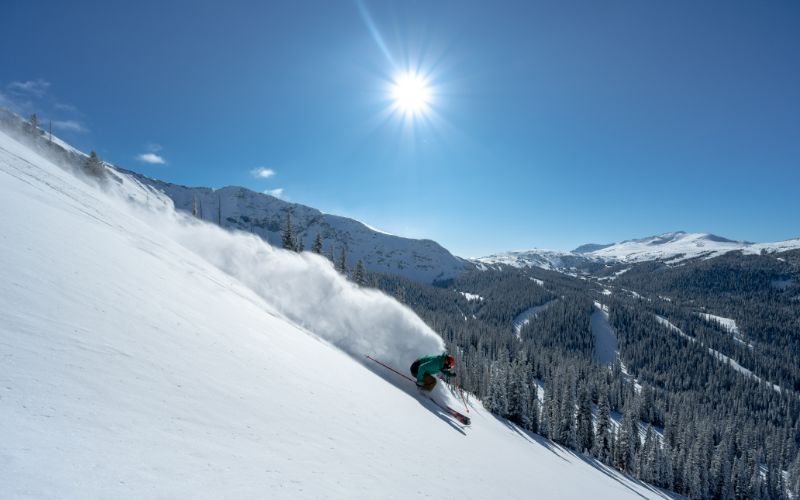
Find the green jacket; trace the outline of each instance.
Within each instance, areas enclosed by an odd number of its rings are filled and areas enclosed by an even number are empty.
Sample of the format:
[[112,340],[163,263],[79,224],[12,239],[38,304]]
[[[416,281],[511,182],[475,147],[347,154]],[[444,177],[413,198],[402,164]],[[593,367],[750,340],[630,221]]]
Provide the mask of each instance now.
[[446,354],[422,357],[417,360],[420,362],[418,369],[417,380],[417,385],[422,385],[424,376],[427,373],[433,376],[438,373],[441,372],[448,376],[455,376],[455,373],[448,370],[443,370]]

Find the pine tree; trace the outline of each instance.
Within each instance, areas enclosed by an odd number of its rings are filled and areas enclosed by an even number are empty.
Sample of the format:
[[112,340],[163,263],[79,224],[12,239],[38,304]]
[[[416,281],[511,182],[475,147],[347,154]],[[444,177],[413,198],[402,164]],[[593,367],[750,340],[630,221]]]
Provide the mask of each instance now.
[[530,389],[530,401],[528,405],[528,427],[532,432],[539,433],[540,431],[540,426],[539,405],[537,384],[533,383]]
[[94,150],[92,150],[89,157],[86,161],[85,166],[88,173],[93,176],[100,177],[104,175],[105,169],[102,162],[99,158]]
[[353,281],[360,286],[366,286],[366,274],[364,264],[362,259],[358,259],[355,269],[353,273]]
[[607,396],[603,393],[600,397],[598,404],[598,408],[597,427],[595,435],[594,450],[594,456],[604,463],[611,464],[611,435],[610,410]]
[[644,444],[639,455],[639,477],[643,480],[649,482],[654,482],[658,476],[658,462],[659,458],[658,453],[659,449],[658,440],[653,430],[652,425],[648,425],[646,430]]
[[397,300],[401,303],[405,303],[406,301],[406,295],[405,288],[402,286],[398,286],[394,291],[394,295]]
[[633,472],[639,445],[639,440],[637,420],[634,412],[632,408],[628,408],[625,413],[623,419],[619,432],[618,467],[622,470],[628,472]]
[[192,215],[197,218],[201,218],[202,220],[202,209],[198,199],[197,198],[196,193],[193,192],[192,207]]
[[522,359],[517,358],[510,367],[508,394],[509,403],[508,412],[508,417],[511,421],[519,424],[527,428],[529,424],[530,384],[528,377],[527,363]]
[[347,266],[346,251],[346,247],[342,246],[339,258],[337,265],[337,268],[342,275],[346,275],[348,270]]
[[732,480],[734,488],[734,492],[735,498],[748,498],[749,494],[749,475],[747,471],[747,460],[745,454],[741,457],[736,457],[734,461],[734,465],[733,469],[734,473]]
[[322,245],[323,247],[322,241],[321,234],[318,232],[312,246],[312,252],[316,254],[321,254],[322,252]]
[[578,408],[576,420],[577,448],[578,451],[586,453],[592,449],[594,435],[592,423],[591,400],[586,386],[582,385],[579,394]]
[[660,479],[658,483],[661,486],[673,490],[675,489],[674,484],[674,476],[672,456],[672,450],[668,445],[664,445],[660,450],[659,476]]
[[292,226],[291,219],[291,212],[287,212],[286,217],[286,221],[284,229],[282,236],[282,248],[286,250],[290,250],[295,251],[297,248],[297,244]]
[[30,118],[28,126],[30,132],[35,138],[39,138],[39,123],[37,114],[33,113]]
[[788,486],[792,494],[794,499],[800,498],[800,453],[798,453],[793,465],[790,471],[789,476],[789,482]]
[[544,436],[554,440],[557,433],[557,427],[554,416],[555,409],[558,405],[554,398],[553,382],[551,381],[545,389],[543,394],[542,407],[539,420],[540,433]]
[[297,242],[295,250],[296,252],[300,253],[304,252],[305,247],[304,246],[304,241],[302,237],[298,235],[296,239]]
[[509,413],[509,374],[510,368],[508,360],[509,358],[508,352],[505,348],[501,348],[496,360],[491,364],[490,373],[488,401],[489,401],[490,411],[501,417],[507,417]]
[[709,488],[711,496],[718,498],[730,498],[733,493],[731,483],[732,470],[733,465],[732,460],[733,459],[730,438],[731,428],[726,431],[726,436],[715,448],[713,454],[709,471]]
[[757,500],[763,498],[763,483],[760,466],[756,460],[752,457],[748,464],[748,468],[750,471],[750,478],[748,486],[748,498]]
[[650,423],[656,423],[654,395],[653,389],[648,384],[643,384],[640,396],[641,403],[639,411],[639,417],[643,422]]
[[562,395],[560,413],[560,434],[557,442],[573,449],[577,448],[576,442],[575,411],[574,391],[570,377],[566,377],[564,386],[561,395]]

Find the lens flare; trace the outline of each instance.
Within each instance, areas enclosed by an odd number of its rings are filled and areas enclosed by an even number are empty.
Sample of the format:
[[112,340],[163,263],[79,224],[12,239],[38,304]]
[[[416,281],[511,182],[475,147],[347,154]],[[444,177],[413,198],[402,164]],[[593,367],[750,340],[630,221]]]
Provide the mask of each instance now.
[[428,109],[431,98],[431,91],[426,79],[417,73],[409,72],[405,72],[396,76],[393,83],[391,91],[391,96],[394,102],[394,107],[405,115],[410,115],[415,116],[423,114]]

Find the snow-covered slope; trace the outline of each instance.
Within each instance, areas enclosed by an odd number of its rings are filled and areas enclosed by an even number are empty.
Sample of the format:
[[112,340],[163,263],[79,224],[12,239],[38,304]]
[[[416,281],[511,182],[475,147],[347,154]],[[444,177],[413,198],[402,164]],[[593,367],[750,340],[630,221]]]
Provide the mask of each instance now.
[[359,259],[363,259],[366,268],[373,271],[395,274],[426,283],[453,278],[468,266],[468,262],[456,257],[434,241],[405,238],[382,232],[354,219],[323,213],[316,209],[302,205],[288,202],[272,196],[240,187],[227,187],[215,190],[207,188],[193,188],[159,181],[129,172],[142,182],[162,191],[170,197],[178,209],[196,213],[198,218],[218,224],[223,227],[247,231],[258,235],[276,246],[281,246],[281,236],[286,223],[286,213],[291,210],[293,226],[306,249],[310,249],[318,232],[323,240],[323,253],[327,255],[332,249],[337,260],[342,248],[346,248],[348,265],[352,268]]
[[632,263],[659,260],[675,263],[692,258],[712,258],[733,251],[740,251],[746,254],[771,253],[800,249],[800,238],[771,243],[753,243],[742,241],[735,241],[705,233],[688,233],[679,231],[607,245],[587,244],[580,247],[571,252],[564,252],[536,249],[524,251],[504,252],[475,260],[486,265],[497,264],[504,264],[516,267],[537,267],[553,270],[566,271],[575,269],[584,270],[603,264]]
[[253,235],[230,233],[173,211],[170,201],[127,175],[111,172],[102,192],[91,180],[81,180],[0,132],[0,283],[0,450],[0,490],[2,498],[402,498],[431,496],[437,498],[595,498],[656,497],[659,493],[492,417],[477,405],[471,409],[472,427],[463,429],[397,380],[363,365],[361,353],[368,352],[401,367],[416,355],[441,349],[441,340],[406,308],[379,293],[360,289],[340,277],[323,258],[275,250]]
[[487,265],[494,265],[501,264],[519,268],[526,267],[537,267],[549,270],[564,271],[583,268],[588,265],[602,264],[603,260],[575,253],[541,249],[533,249],[529,250],[504,252],[488,256],[475,259],[476,263]]
[[781,242],[759,244],[742,241],[736,241],[710,234],[700,233],[672,232],[640,239],[625,241],[585,254],[589,256],[609,261],[624,262],[637,262],[653,260],[673,260],[678,261],[690,258],[703,257],[709,258],[718,256],[731,251],[741,251],[746,254],[756,254],[762,251],[771,252],[777,252],[800,248],[800,238]]

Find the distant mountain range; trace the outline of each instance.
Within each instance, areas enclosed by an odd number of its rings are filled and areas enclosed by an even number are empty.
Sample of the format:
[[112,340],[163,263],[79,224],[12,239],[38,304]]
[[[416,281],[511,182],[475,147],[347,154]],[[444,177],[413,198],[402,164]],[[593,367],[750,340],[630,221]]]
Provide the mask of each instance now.
[[772,243],[755,243],[744,241],[737,241],[706,233],[690,233],[680,231],[610,244],[588,244],[582,245],[570,252],[535,249],[500,253],[473,260],[479,265],[494,265],[501,264],[516,267],[537,267],[558,271],[581,270],[590,270],[595,267],[623,263],[632,263],[657,260],[674,263],[693,258],[711,258],[733,251],[740,251],[745,254],[772,253],[796,249],[800,248],[800,238]]

